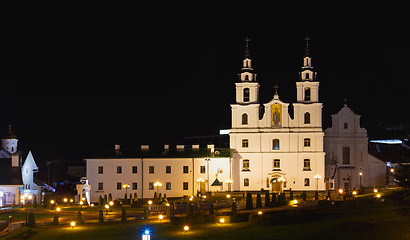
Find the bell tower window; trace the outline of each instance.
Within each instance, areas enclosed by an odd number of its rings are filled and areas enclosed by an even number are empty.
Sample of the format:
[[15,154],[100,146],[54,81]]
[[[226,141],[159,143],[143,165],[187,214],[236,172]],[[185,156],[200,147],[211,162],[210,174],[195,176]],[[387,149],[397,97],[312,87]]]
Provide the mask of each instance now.
[[304,123],[306,124],[310,124],[310,113],[308,112],[307,111],[304,115]]
[[311,101],[311,92],[310,88],[305,88],[305,96],[304,100],[307,101]]
[[243,102],[249,102],[250,100],[250,92],[249,88],[245,88],[243,91]]
[[248,123],[248,116],[245,112],[243,115],[242,113],[242,125],[247,125]]

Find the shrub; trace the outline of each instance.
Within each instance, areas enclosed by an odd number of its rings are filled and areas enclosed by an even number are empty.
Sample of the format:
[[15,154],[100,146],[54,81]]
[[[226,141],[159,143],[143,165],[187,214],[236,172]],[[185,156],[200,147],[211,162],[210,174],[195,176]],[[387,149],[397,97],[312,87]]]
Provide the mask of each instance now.
[[112,200],[112,195],[113,194],[109,193],[108,198],[108,202],[111,202]]
[[108,203],[107,199],[108,200],[107,198],[107,194],[104,194],[104,202],[103,203],[104,205]]
[[148,220],[148,211],[146,206],[144,206],[144,220]]
[[262,202],[260,194],[258,192],[256,202],[256,207],[254,208],[258,208],[256,209],[261,208],[262,208]]
[[103,206],[103,199],[101,195],[99,197],[99,201],[98,205],[101,206]]
[[104,222],[103,211],[101,210],[99,210],[99,223],[103,223]]
[[124,208],[122,208],[121,217],[121,221],[124,221],[122,222],[127,221],[126,213],[126,209]]
[[271,206],[275,207],[276,206],[278,205],[278,201],[277,194],[275,193],[273,193],[272,196]]
[[252,195],[251,193],[247,193],[246,204],[246,209],[251,210],[253,209],[253,204]]
[[76,222],[78,225],[82,223],[83,222],[82,217],[81,211],[78,211],[77,214]]
[[210,204],[209,213],[208,218],[209,222],[213,223],[214,221],[215,223],[215,215],[214,208],[214,204]]
[[270,207],[270,199],[269,192],[265,192],[265,207]]
[[33,212],[30,212],[28,218],[28,225],[29,227],[34,228],[36,224],[35,221],[35,217]]
[[55,226],[59,225],[59,218],[57,214],[55,214],[53,220],[53,225],[57,225]]
[[231,222],[236,222],[237,216],[237,206],[235,202],[233,202],[232,205],[231,209],[231,213],[230,222],[233,223]]

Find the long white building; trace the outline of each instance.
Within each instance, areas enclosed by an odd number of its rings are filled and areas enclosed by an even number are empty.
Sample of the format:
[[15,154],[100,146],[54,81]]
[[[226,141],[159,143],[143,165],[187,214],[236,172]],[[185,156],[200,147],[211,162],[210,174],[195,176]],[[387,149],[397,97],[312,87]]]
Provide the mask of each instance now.
[[[216,191],[226,191],[231,187],[229,181],[232,177],[230,164],[231,160],[231,149],[214,149],[213,145],[209,145],[208,148],[201,148],[197,145],[191,148],[187,148],[178,145],[177,148],[171,149],[166,144],[163,149],[150,149],[148,145],[143,145],[138,149],[123,149],[117,144],[112,150],[97,156],[86,159],[88,184],[91,186],[90,197],[90,202],[98,202],[98,198],[105,195],[112,194],[113,199],[124,198],[125,193],[134,195],[136,192],[139,198],[153,198],[155,191],[163,195],[167,193],[167,197],[178,197],[195,195],[199,192]],[[129,188],[124,188],[123,185],[129,185]],[[162,186],[154,186],[158,182]],[[87,198],[87,193],[83,195]]]

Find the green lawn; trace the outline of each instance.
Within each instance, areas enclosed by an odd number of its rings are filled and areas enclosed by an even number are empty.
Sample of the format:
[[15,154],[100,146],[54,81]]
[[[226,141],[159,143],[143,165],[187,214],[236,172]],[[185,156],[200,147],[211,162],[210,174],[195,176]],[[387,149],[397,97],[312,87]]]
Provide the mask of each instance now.
[[[296,224],[290,224],[267,226],[255,226],[251,225],[246,222],[242,223],[226,224],[222,225],[218,224],[204,224],[191,226],[191,229],[187,232],[182,231],[182,226],[174,225],[167,223],[154,223],[150,224],[138,223],[115,223],[91,226],[83,226],[72,228],[67,227],[49,228],[37,228],[33,230],[38,233],[29,239],[35,240],[60,239],[58,240],[95,239],[101,240],[110,239],[140,239],[143,229],[149,227],[152,231],[152,235],[151,239],[268,239],[370,239],[409,239],[410,235],[409,226],[409,216],[403,215],[400,210],[393,208],[383,208],[360,211],[350,211],[347,213],[329,215],[320,220],[314,220]],[[14,236],[25,229],[13,233]],[[8,239],[12,239],[10,234]]]

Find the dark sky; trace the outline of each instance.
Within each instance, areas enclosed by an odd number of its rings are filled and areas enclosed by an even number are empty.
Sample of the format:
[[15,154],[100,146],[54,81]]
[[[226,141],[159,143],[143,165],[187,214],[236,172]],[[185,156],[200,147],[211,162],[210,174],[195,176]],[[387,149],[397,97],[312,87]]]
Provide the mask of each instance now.
[[228,10],[212,11],[212,5],[205,10],[200,6],[192,7],[189,12],[183,5],[179,9],[151,6],[129,6],[116,3],[104,5],[69,2],[56,4],[54,0],[48,3],[4,1],[0,3],[0,63],[1,103],[0,134],[5,134],[9,123],[13,124],[14,131],[19,138],[19,149],[31,150],[40,166],[46,161],[59,159],[77,164],[85,157],[112,147],[116,143],[124,145],[182,143],[182,137],[217,134],[218,130],[230,127],[230,104],[234,102],[234,84],[240,71],[246,35],[251,38],[251,54],[260,85],[260,100],[267,103],[273,96],[273,85],[278,83],[280,98],[286,102],[294,102],[296,93],[295,83],[302,63],[305,35],[311,36],[311,52],[320,83],[320,100],[324,103],[323,112],[324,129],[330,125],[330,114],[338,113],[346,97],[350,107],[358,114],[362,115],[362,125],[370,130],[381,122],[408,122],[408,90],[410,45],[406,23],[392,11],[388,14],[368,16],[328,12],[324,15],[285,14],[277,9],[276,14],[254,10],[244,11]]

